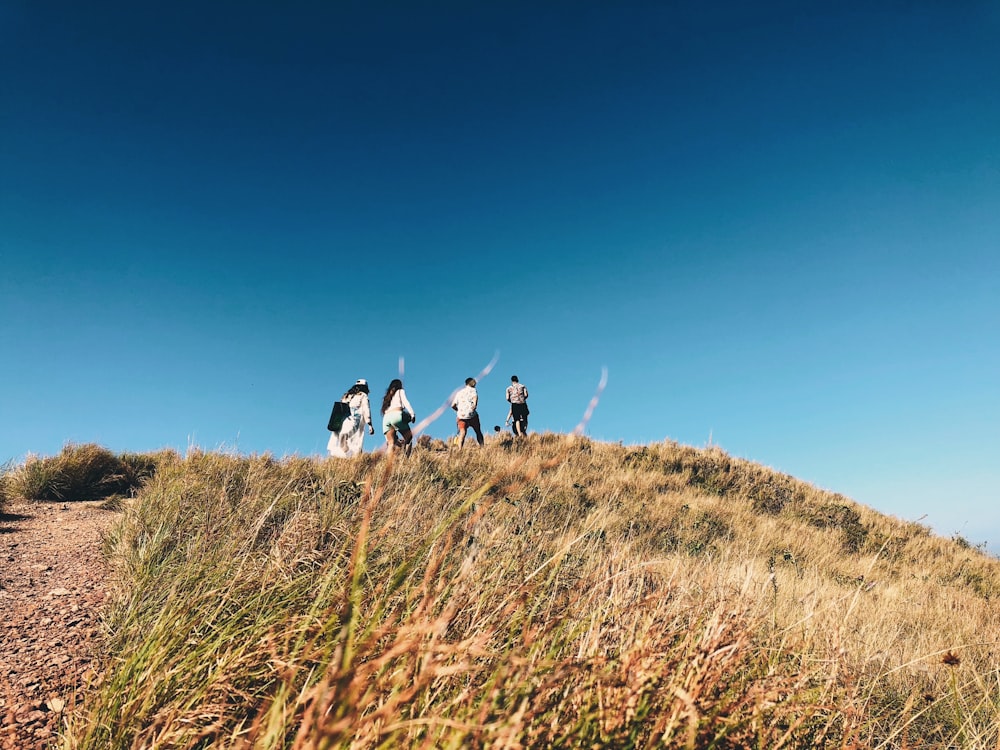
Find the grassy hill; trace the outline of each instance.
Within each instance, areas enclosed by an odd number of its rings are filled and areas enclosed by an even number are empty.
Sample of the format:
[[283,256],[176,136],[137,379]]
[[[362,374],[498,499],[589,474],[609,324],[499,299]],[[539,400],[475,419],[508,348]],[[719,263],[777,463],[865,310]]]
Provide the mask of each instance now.
[[[719,450],[665,443],[636,448],[544,434],[523,443],[496,442],[460,453],[419,449],[408,459],[368,455],[346,461],[201,453],[126,458],[138,489],[106,543],[117,592],[109,609],[106,671],[85,716],[69,726],[66,748],[685,747],[997,747],[1000,736],[1000,670],[997,665],[1000,563],[960,540],[949,540]],[[27,488],[27,465],[7,473],[6,494]]]

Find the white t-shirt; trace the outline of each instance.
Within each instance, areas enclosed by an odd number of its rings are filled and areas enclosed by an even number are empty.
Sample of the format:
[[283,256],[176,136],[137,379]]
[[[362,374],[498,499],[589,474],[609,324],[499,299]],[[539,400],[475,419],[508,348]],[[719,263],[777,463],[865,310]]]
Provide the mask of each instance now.
[[370,403],[368,395],[362,392],[358,392],[351,396],[347,401],[351,409],[353,415],[360,416],[364,424],[372,425],[370,407]]
[[513,404],[521,404],[525,403],[528,396],[527,388],[522,383],[514,383],[506,389],[506,400]]
[[467,385],[458,392],[452,404],[457,410],[457,417],[460,419],[469,419],[475,416],[478,403],[478,394],[475,388]]
[[400,410],[406,410],[411,416],[415,416],[415,413],[403,389],[398,389],[391,399],[387,411]]

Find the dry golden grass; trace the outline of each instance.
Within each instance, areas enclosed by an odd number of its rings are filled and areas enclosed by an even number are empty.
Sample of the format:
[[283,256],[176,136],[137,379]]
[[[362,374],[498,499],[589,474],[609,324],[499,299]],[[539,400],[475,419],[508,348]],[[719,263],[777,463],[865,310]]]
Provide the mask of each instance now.
[[30,456],[20,465],[5,470],[0,480],[4,496],[30,501],[56,501],[71,502],[117,498],[134,492],[155,473],[157,466],[165,462],[180,460],[174,452],[166,451],[155,454],[115,453],[95,444],[67,444],[57,456],[47,457]]
[[995,597],[1000,563],[982,553],[713,448],[701,450],[670,443],[631,448],[545,434],[521,443],[494,441],[484,451],[416,451],[409,460],[367,455],[349,461],[242,457],[195,452],[182,461],[166,462],[132,502],[105,546],[117,578],[116,599],[108,617],[109,650],[106,674],[87,715],[72,723],[63,740],[64,748],[700,747],[997,747],[1000,704]]

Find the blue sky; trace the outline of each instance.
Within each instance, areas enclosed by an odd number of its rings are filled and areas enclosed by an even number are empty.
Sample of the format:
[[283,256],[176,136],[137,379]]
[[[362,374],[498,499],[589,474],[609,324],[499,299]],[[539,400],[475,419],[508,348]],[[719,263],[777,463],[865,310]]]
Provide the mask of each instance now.
[[[322,454],[330,403],[360,376],[380,395],[405,357],[405,386],[419,416],[428,414],[499,351],[499,365],[480,385],[484,423],[502,423],[510,373],[530,388],[533,430],[570,431],[578,423],[606,365],[609,383],[586,432],[600,440],[709,442],[892,513],[1000,550],[1000,398],[1000,6],[993,2],[665,3],[310,3],[40,3],[0,0],[0,461],[56,453],[65,442],[99,442],[115,450],[232,446],[243,452]],[[440,438],[455,430],[447,415],[427,430]]]

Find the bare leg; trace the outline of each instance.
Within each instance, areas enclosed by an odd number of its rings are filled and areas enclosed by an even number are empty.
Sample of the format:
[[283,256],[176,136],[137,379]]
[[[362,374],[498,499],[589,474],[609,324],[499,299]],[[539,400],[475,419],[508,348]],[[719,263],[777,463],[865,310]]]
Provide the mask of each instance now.
[[527,433],[528,423],[528,415],[525,413],[520,421],[520,432],[522,437],[526,437]]
[[409,456],[412,450],[412,441],[413,435],[408,425],[401,428],[400,432],[402,436],[402,445],[404,448],[404,455]]
[[467,431],[467,427],[459,427],[459,431],[458,436],[459,438],[458,443],[458,447],[461,449],[464,445],[465,440]]

